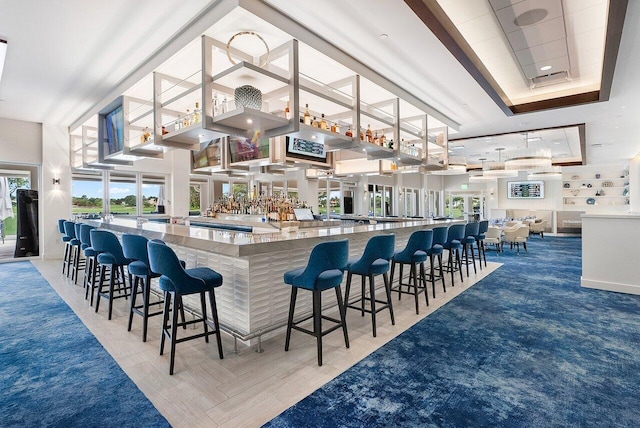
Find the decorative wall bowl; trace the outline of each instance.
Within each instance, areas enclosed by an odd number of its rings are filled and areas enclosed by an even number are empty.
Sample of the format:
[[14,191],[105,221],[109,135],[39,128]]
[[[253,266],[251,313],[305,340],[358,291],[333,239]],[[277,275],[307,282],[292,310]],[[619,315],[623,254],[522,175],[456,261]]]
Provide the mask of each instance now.
[[594,198],[588,198],[586,201],[587,204],[591,205],[595,205],[596,201]]
[[564,189],[565,188],[570,188],[570,183],[566,182],[563,184]]
[[571,190],[571,194],[574,196],[577,196],[578,195],[580,191],[577,189],[573,189],[575,190]]
[[602,183],[602,187],[613,187],[613,182],[611,181],[605,181]]
[[260,90],[250,85],[244,85],[236,88],[234,92],[234,96],[236,108],[245,107],[257,110],[261,110],[262,104],[262,94]]

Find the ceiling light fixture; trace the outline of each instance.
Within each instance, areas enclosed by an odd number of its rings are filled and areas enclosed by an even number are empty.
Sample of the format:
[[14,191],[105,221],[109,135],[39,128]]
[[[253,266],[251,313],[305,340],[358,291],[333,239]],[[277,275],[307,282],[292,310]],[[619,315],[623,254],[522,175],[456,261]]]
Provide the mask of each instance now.
[[528,138],[527,134],[524,139],[525,143],[525,148],[510,152],[508,158],[505,160],[504,165],[506,170],[534,170],[548,169],[552,167],[552,155],[550,149],[542,148],[529,148],[528,141],[534,141],[534,138]]
[[448,165],[447,169],[432,171],[431,174],[436,175],[455,175],[466,174],[467,170],[467,165],[465,157],[455,156],[450,156],[449,158]]
[[8,44],[6,40],[4,40],[0,39],[0,79],[1,81],[4,66],[7,49]]
[[507,170],[504,163],[501,159],[501,153],[506,149],[503,147],[499,147],[495,149],[499,154],[499,162],[489,162],[483,163],[483,175],[487,177],[497,178],[501,178],[518,177],[518,171],[514,169],[512,170]]
[[383,33],[379,35],[379,37],[381,40],[385,40],[389,38],[389,35],[385,33]]
[[547,71],[552,69],[552,66],[551,65],[548,65],[540,67],[540,70],[543,71]]
[[541,179],[562,179],[562,170],[560,166],[551,166],[553,167],[537,170],[529,171],[526,177],[530,180]]

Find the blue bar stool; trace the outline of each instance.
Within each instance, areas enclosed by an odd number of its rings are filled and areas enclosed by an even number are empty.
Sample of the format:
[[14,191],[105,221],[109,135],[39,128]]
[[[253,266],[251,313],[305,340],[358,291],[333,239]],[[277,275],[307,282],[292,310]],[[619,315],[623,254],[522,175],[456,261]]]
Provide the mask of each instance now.
[[[96,301],[95,312],[98,312],[101,297],[105,298],[109,300],[108,311],[108,319],[111,320],[113,303],[114,299],[121,298],[128,298],[130,290],[126,283],[124,268],[132,261],[124,256],[121,245],[116,235],[108,231],[99,229],[95,229],[90,231],[92,247],[98,252],[97,259],[100,266],[100,278],[97,287],[98,291]],[[105,283],[107,269],[109,272],[109,282],[107,292],[103,290]],[[119,293],[116,297],[115,292]]]
[[[419,314],[418,294],[424,292],[427,306],[429,305],[428,294],[426,287],[424,264],[428,257],[427,250],[431,248],[433,237],[433,230],[418,230],[411,234],[405,248],[395,253],[392,258],[390,282],[392,291],[397,291],[400,300],[402,293],[414,295],[416,314]],[[402,282],[403,278],[403,265],[410,265],[409,283],[405,284]],[[399,265],[399,271],[398,286],[394,289],[393,284],[396,265]],[[404,286],[408,286],[406,291],[401,288]],[[418,280],[418,266],[419,270],[420,280]],[[411,290],[413,280],[413,293]]]
[[459,270],[460,274],[461,282],[463,282],[462,264],[461,259],[462,241],[465,235],[465,224],[454,224],[449,227],[447,235],[447,241],[444,243],[443,248],[449,251],[446,270],[451,273],[452,286],[455,286],[454,279],[454,273]]
[[81,224],[79,237],[81,242],[81,251],[83,252],[85,260],[85,266],[83,278],[83,287],[85,290],[85,300],[87,295],[87,288],[89,283],[93,284],[95,281],[97,260],[96,262],[97,253],[91,246],[90,235],[90,231],[96,227],[85,224]]
[[[175,351],[176,344],[189,340],[204,337],[205,342],[209,343],[209,336],[215,334],[217,341],[219,357],[223,360],[223,352],[220,334],[220,328],[214,290],[223,284],[223,277],[217,272],[207,267],[184,269],[174,251],[164,243],[154,240],[147,243],[150,267],[152,272],[156,272],[162,275],[159,280],[159,287],[164,293],[163,320],[160,348],[160,356],[164,351],[164,345],[166,336],[170,341],[170,375],[174,373]],[[182,297],[190,294],[200,294],[202,317],[189,321],[178,322],[178,308],[182,306]],[[200,322],[203,323],[204,331],[205,332],[177,339],[177,328]],[[207,318],[205,295],[208,291],[209,299],[212,313],[213,323],[212,325]],[[168,325],[171,311],[171,323]]]
[[[340,284],[343,278],[343,272],[348,262],[348,240],[319,243],[313,248],[306,267],[293,270],[284,273],[284,283],[292,286],[285,345],[285,351],[289,350],[291,330],[294,329],[316,337],[318,366],[322,366],[322,337],[327,334],[341,327],[343,331],[346,348],[349,348],[349,343],[345,315],[345,309],[342,299]],[[298,288],[312,291],[313,301],[313,308],[312,315],[297,321],[293,321]],[[322,315],[321,292],[331,288],[335,289],[340,320]],[[313,330],[308,330],[297,325],[313,318]],[[322,331],[322,318],[335,324],[327,330]]]
[[[442,260],[444,250],[443,245],[446,241],[448,232],[448,226],[438,227],[432,229],[433,233],[432,246],[427,251],[430,261],[430,271],[429,275],[432,285],[433,298],[435,298],[435,279],[442,279],[443,292],[446,293],[446,288]],[[439,265],[438,275],[435,274],[435,257],[437,257]]]
[[65,242],[65,250],[63,264],[63,275],[66,268],[66,274],[68,278],[74,263],[74,246],[77,244],[79,247],[80,242],[75,235],[75,223],[71,221],[64,221],[64,227],[66,239],[62,238]]
[[[476,274],[477,270],[475,262],[475,258],[474,245],[476,242],[476,237],[479,233],[479,222],[470,222],[465,225],[464,237],[462,241],[463,247],[463,251],[462,249],[464,259],[463,263],[465,264],[467,273],[467,277],[469,277],[469,264],[473,265],[474,274]],[[469,262],[469,250],[471,253],[472,260]]]
[[61,235],[61,239],[65,247],[64,256],[63,254],[62,274],[64,274],[67,266],[68,252],[69,248],[67,244],[72,238],[66,234],[64,223],[67,221],[64,219],[58,219],[58,229]]
[[[479,228],[478,233],[475,237],[478,251],[479,259],[482,257],[486,268],[486,250],[484,241],[489,225],[489,220],[484,220],[479,222]],[[482,264],[480,261],[480,267],[482,270]]]
[[[394,253],[395,239],[395,235],[392,234],[388,235],[381,235],[370,238],[365,248],[363,255],[358,259],[349,259],[346,269],[348,273],[345,298],[345,307],[359,310],[363,317],[365,312],[371,313],[372,321],[373,336],[376,337],[376,312],[389,308],[392,325],[395,325],[390,286],[387,274],[390,268],[390,261]],[[361,276],[361,297],[349,303],[349,296],[351,284],[351,279],[354,274]],[[374,277],[383,274],[387,301],[376,300],[375,295],[375,290]],[[365,278],[369,279],[370,292],[368,297],[365,296]],[[365,308],[365,302],[369,302],[370,308]],[[379,307],[376,307],[376,303],[383,304]],[[360,301],[360,307],[354,305]]]
[[78,222],[74,224],[74,229],[75,235],[78,240],[77,245],[74,245],[74,251],[75,255],[74,258],[72,275],[71,277],[76,285],[80,271],[85,271],[86,261],[84,255],[82,244],[81,235],[81,229],[82,223]]

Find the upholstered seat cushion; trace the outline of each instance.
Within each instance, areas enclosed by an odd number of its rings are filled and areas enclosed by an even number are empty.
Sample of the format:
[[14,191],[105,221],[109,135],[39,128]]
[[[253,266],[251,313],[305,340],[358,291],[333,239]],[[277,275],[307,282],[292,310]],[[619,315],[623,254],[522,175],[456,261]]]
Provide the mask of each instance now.
[[71,236],[62,236],[62,241],[66,243],[67,242],[71,241],[73,238],[69,237]]
[[434,244],[427,252],[428,255],[435,255],[442,254],[444,250],[443,246],[439,244]]
[[146,276],[159,277],[160,275],[153,273],[150,269],[144,262],[138,261],[134,261],[128,265],[128,270],[130,274],[138,276]]
[[485,233],[481,233],[477,235],[476,235],[475,239],[481,241],[479,240],[484,240],[486,236]]
[[314,284],[308,284],[304,282],[303,274],[306,268],[299,268],[284,273],[284,282],[289,285],[310,290],[317,289],[323,290],[336,287],[341,284],[343,277],[343,272],[338,269],[332,269],[321,272],[317,277]]
[[412,254],[407,254],[403,251],[399,251],[395,253],[393,259],[395,262],[407,264],[416,263],[421,263],[427,260],[427,253],[423,251],[418,250]]
[[367,275],[371,274],[375,275],[382,274],[389,271],[390,264],[388,260],[382,259],[377,259],[371,263],[371,264],[368,268],[359,269],[355,267],[361,259],[359,258],[353,258],[348,261],[347,265],[346,270],[352,273],[352,274]]
[[[190,280],[180,284],[180,295],[187,295],[211,290],[216,287],[221,286],[223,282],[223,276],[209,268],[202,267],[198,268],[186,269],[185,272],[193,278]],[[159,280],[159,288],[164,291],[172,292],[176,291],[175,285],[168,277],[163,275]]]
[[75,246],[79,246],[81,245],[81,241],[80,240],[76,238],[72,238],[69,242],[71,245]]
[[[119,265],[118,260],[115,256],[110,253],[106,252],[102,253],[100,253],[97,257],[97,259],[98,263],[102,264],[111,265]],[[121,260],[123,266],[124,265],[128,265],[131,261],[128,259],[124,259],[126,260]]]
[[87,247],[83,249],[83,250],[85,257],[94,257],[98,255],[99,253],[91,247]]
[[222,285],[223,281],[222,275],[215,271],[209,268],[203,267],[196,268],[186,269],[185,270],[188,274],[194,277],[204,280],[208,289],[211,287],[218,287]]
[[462,245],[460,241],[454,240],[449,243],[445,243],[443,247],[443,248],[448,249],[457,249],[455,248],[461,249],[462,247]]
[[475,236],[468,236],[464,238],[462,242],[464,244],[473,244],[477,241],[476,240]]

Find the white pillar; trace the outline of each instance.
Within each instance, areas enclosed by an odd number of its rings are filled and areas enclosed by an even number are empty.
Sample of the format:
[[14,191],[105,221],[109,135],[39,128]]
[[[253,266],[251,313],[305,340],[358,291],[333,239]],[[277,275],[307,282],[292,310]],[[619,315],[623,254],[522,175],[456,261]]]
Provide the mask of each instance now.
[[[40,256],[44,259],[51,259],[60,258],[64,252],[57,226],[57,219],[71,219],[71,172],[69,162],[69,137],[67,128],[55,125],[42,124],[42,157],[43,161],[41,172],[42,182],[40,186],[39,201],[39,222]],[[60,184],[53,184],[53,178],[60,179]]]
[[169,209],[168,211],[172,217],[187,217],[189,212],[190,198],[189,184],[190,182],[189,176],[190,172],[190,154],[189,150],[174,150],[171,152],[172,160],[172,167],[170,200],[168,201]]
[[630,160],[629,173],[629,193],[630,211],[634,213],[640,213],[640,153]]

